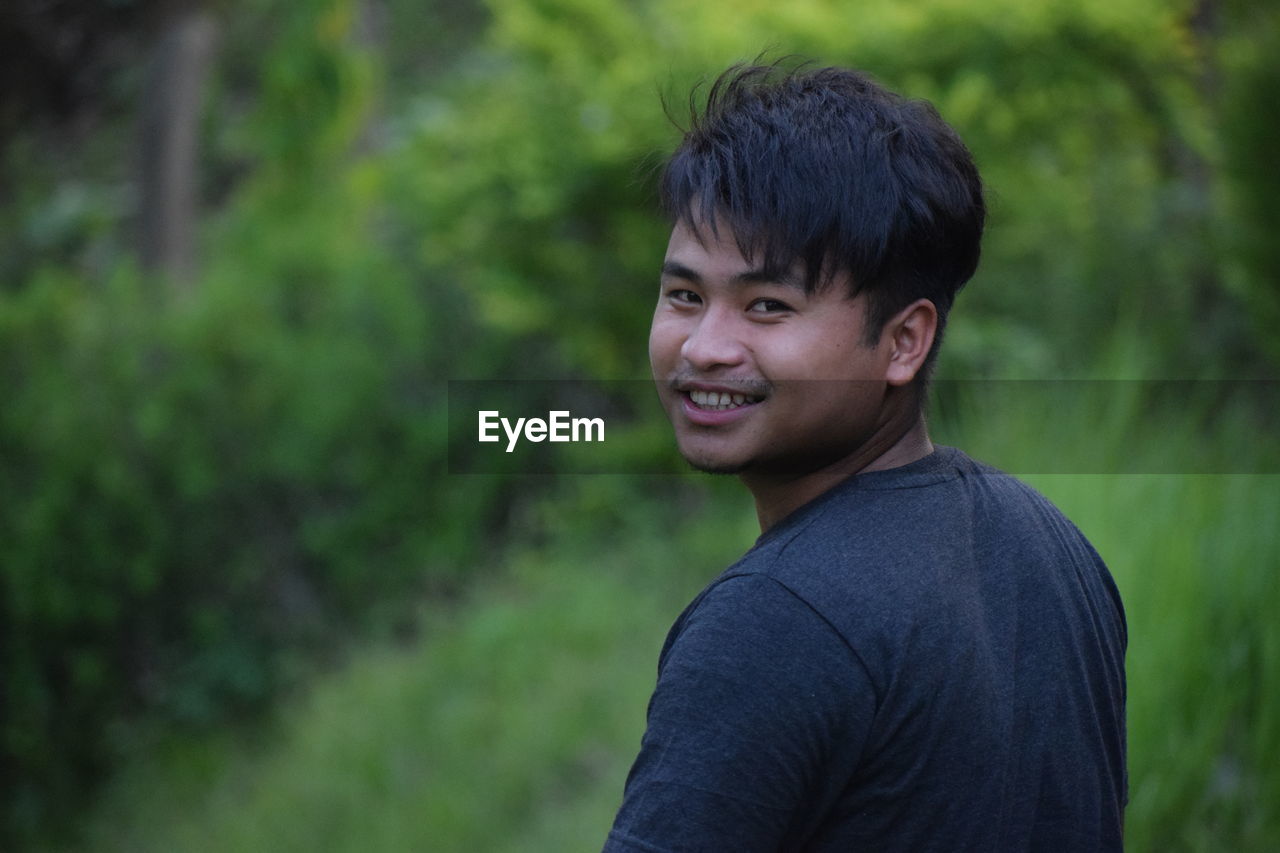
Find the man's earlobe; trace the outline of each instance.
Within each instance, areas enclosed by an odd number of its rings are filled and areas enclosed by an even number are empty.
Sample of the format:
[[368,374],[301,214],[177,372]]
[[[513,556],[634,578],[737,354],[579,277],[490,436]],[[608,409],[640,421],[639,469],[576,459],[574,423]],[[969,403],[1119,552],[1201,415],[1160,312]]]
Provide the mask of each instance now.
[[886,381],[891,385],[900,386],[910,384],[925,363],[937,332],[938,314],[936,307],[932,301],[922,298],[910,304],[896,315],[886,324],[885,331],[892,345],[889,364],[886,373]]

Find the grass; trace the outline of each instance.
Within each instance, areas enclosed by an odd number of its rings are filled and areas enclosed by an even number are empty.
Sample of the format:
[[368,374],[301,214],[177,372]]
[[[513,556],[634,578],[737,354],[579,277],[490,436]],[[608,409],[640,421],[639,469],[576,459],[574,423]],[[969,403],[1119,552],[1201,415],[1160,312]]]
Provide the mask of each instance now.
[[1273,475],[1130,475],[1122,476],[1052,476],[1031,479],[1073,518],[1107,559],[1125,600],[1129,631],[1128,676],[1130,803],[1126,818],[1128,848],[1136,851],[1215,850],[1260,851],[1280,849],[1280,631],[1277,574],[1280,564],[1280,477]]
[[264,728],[181,743],[120,773],[86,822],[82,849],[215,851],[300,850],[560,851],[598,848],[603,841],[643,727],[644,710],[666,628],[687,599],[752,537],[746,506],[718,514],[702,510],[703,536],[661,536],[672,517],[694,508],[652,506],[595,525],[599,533],[584,538],[569,518],[592,514],[602,504],[623,504],[603,478],[593,478],[562,500],[539,507],[527,523],[553,541],[514,548],[501,574],[477,583],[463,601],[427,607],[421,636],[411,645],[370,647],[285,707]]
[[[599,849],[619,800],[626,771],[638,743],[658,650],[671,621],[692,593],[753,541],[753,519],[740,494],[718,488],[710,501],[693,488],[671,503],[636,499],[636,484],[608,476],[572,479],[558,497],[527,509],[524,541],[510,547],[502,570],[478,581],[462,601],[427,605],[415,642],[366,648],[254,730],[182,742],[125,768],[84,821],[82,848],[97,851],[217,851],[296,850],[563,851]],[[1130,635],[1128,663],[1131,801],[1127,816],[1128,848],[1137,851],[1280,850],[1280,475],[1056,474],[1027,477],[1075,520],[1109,562],[1126,601]],[[1049,423],[988,429],[971,418],[946,437],[982,454],[1030,452],[1032,442],[1070,452],[1070,436],[1098,436],[1067,412]],[[1161,419],[1160,438],[1175,447],[1238,447],[1238,452],[1265,453],[1245,417],[1225,417],[1207,438],[1201,419]],[[1133,431],[1103,431],[1114,454]]]

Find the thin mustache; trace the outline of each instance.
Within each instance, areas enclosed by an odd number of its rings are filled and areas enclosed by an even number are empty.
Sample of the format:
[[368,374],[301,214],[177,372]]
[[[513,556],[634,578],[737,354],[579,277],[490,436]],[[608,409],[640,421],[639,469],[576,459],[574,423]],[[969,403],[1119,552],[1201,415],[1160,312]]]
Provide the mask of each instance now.
[[772,392],[773,384],[765,380],[726,380],[709,378],[690,373],[680,373],[670,378],[666,384],[673,391],[679,392],[688,384],[699,382],[716,385],[735,393],[751,396],[766,396]]

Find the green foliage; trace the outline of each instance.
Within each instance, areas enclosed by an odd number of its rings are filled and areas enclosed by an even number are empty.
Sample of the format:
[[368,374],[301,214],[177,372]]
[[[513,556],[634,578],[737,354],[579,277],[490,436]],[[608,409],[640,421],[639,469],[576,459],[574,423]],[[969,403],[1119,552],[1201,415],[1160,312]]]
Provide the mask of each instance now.
[[[495,323],[550,336],[567,360],[613,375],[641,373],[643,352],[631,342],[641,337],[650,296],[652,257],[663,236],[645,216],[653,185],[647,171],[675,141],[656,103],[655,87],[665,91],[678,121],[689,86],[733,61],[749,60],[765,48],[871,69],[888,84],[934,101],[974,149],[992,192],[992,218],[985,265],[961,301],[948,370],[963,375],[1090,375],[1094,353],[1109,340],[1112,319],[1141,319],[1143,349],[1164,376],[1230,372],[1221,338],[1245,316],[1235,295],[1221,283],[1211,220],[1217,212],[1209,173],[1218,155],[1200,83],[1205,49],[1185,7],[1147,0],[1074,4],[863,3],[818,0],[739,7],[731,24],[714,8],[669,0],[637,5],[610,0],[495,1],[486,61],[458,80],[450,97],[433,92],[426,122],[404,128],[412,186],[423,199],[449,199],[431,226],[431,257],[452,257],[484,277],[468,281]],[[448,164],[448,169],[420,169],[417,163]],[[1053,345],[1025,345],[1048,336]]]
[[126,271],[98,289],[50,273],[0,304],[0,364],[10,381],[0,420],[0,539],[4,544],[6,707],[3,728],[5,758],[23,781],[16,820],[33,824],[40,816],[36,804],[70,797],[80,780],[111,757],[110,721],[138,709],[181,723],[204,725],[264,702],[300,655],[332,647],[328,632],[365,621],[371,608],[452,579],[480,543],[464,533],[494,505],[495,484],[482,478],[444,490],[444,361],[425,322],[436,296],[407,280],[375,252],[350,250],[352,198],[329,193],[293,224],[308,240],[266,240],[252,227],[210,271],[190,300],[166,305]]
[[[32,270],[23,287],[0,294],[0,373],[6,377],[6,399],[0,410],[0,586],[5,604],[0,659],[6,677],[0,752],[7,779],[2,838],[23,839],[58,821],[137,735],[124,721],[143,715],[160,726],[204,727],[261,707],[357,626],[404,624],[413,597],[458,583],[461,567],[485,544],[467,532],[501,510],[498,482],[481,478],[447,489],[440,486],[445,470],[445,379],[468,359],[457,351],[473,332],[460,293],[401,260],[400,235],[380,191],[386,168],[349,157],[372,78],[352,71],[359,59],[334,30],[346,4],[323,3],[296,9],[262,90],[260,112],[249,117],[239,142],[258,159],[259,171],[208,225],[205,272],[181,294],[123,264],[98,277],[77,264],[47,263]],[[282,108],[314,74],[323,88],[294,111]]]
[[1274,141],[1280,131],[1280,117],[1266,106],[1280,85],[1280,14],[1274,9],[1241,4],[1235,10],[1236,28],[1218,47],[1224,71],[1222,114],[1227,206],[1235,215],[1221,223],[1222,240],[1234,250],[1229,257],[1227,283],[1249,307],[1252,334],[1274,362],[1280,357],[1280,337],[1273,333],[1280,321],[1280,246],[1274,238],[1273,224],[1280,218],[1280,167],[1274,154]]

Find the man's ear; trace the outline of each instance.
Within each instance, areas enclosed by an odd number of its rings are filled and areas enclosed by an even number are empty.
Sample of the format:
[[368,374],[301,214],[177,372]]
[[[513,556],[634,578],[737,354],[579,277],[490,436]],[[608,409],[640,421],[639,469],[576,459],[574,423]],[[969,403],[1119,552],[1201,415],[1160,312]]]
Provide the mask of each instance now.
[[905,386],[912,382],[926,360],[936,335],[938,324],[938,312],[932,300],[921,298],[910,304],[887,322],[882,332],[882,336],[890,346],[890,358],[884,377],[890,386]]

